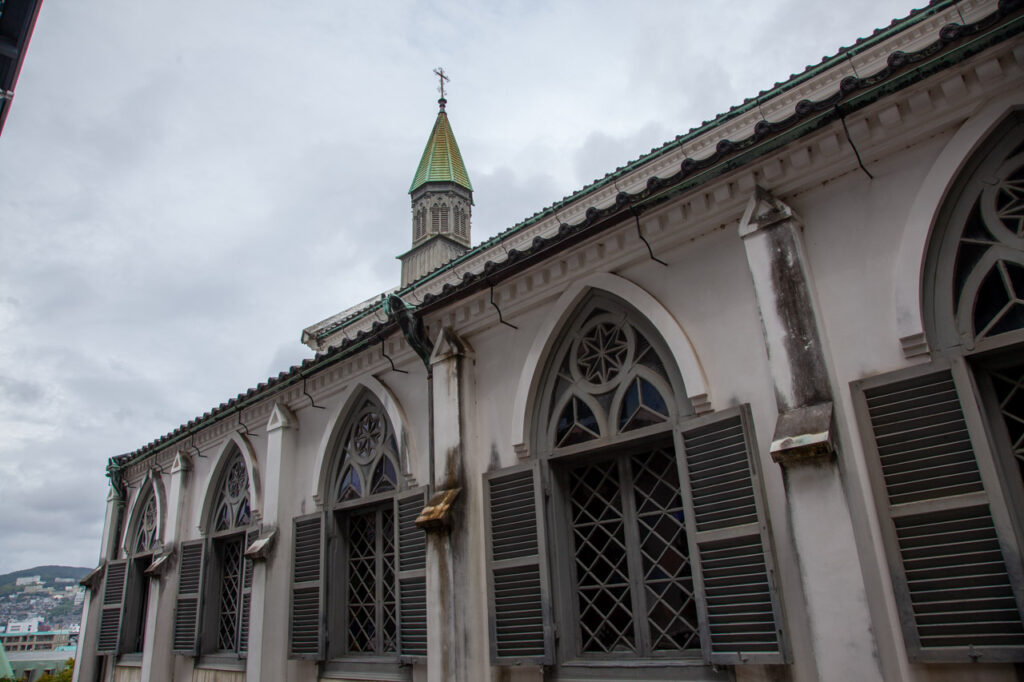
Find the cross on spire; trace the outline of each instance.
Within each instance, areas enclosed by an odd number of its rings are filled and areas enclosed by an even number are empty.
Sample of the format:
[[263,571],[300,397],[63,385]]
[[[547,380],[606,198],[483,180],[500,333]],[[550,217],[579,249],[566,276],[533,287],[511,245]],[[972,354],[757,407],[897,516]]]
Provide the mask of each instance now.
[[433,73],[439,77],[440,84],[438,89],[440,93],[442,101],[445,97],[445,82],[450,80],[444,71],[442,67],[439,67],[434,69]]

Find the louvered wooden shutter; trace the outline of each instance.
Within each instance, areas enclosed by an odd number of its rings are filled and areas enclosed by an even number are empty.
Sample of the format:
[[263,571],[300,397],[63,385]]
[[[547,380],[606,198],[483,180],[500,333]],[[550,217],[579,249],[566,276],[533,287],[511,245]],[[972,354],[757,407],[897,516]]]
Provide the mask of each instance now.
[[[247,658],[249,633],[249,625],[251,605],[251,595],[254,569],[253,560],[244,556],[243,565],[242,606],[239,624],[239,636],[238,653],[240,658]],[[258,530],[251,530],[247,532],[243,552],[247,551],[250,545],[258,539],[260,534]]]
[[1008,528],[1001,536],[998,527],[1009,525],[993,513],[1006,511],[1002,503],[992,507],[992,497],[1002,498],[992,459],[980,460],[979,455],[990,457],[979,420],[973,441],[952,369],[929,367],[856,383],[854,392],[864,398],[857,406],[870,425],[871,437],[867,445],[876,490],[879,507],[906,644],[913,661],[973,661],[1024,660],[1024,630],[1020,608],[1020,588],[1011,576],[1021,576],[1021,552]]
[[488,582],[491,660],[492,664],[549,664],[553,662],[553,631],[545,555],[545,537],[543,521],[543,497],[537,464],[532,463],[485,474],[485,531],[488,542]]
[[293,570],[291,594],[290,646],[289,653],[291,658],[312,659],[318,660],[323,658],[323,582],[324,530],[323,515],[319,513],[296,518],[294,522],[293,551]]
[[403,493],[396,498],[396,545],[398,549],[399,645],[401,658],[408,662],[426,660],[427,652],[426,560],[426,533],[415,525],[415,520],[426,504],[426,487],[421,487]]
[[682,467],[687,473],[694,532],[690,542],[695,578],[702,588],[697,591],[701,609],[702,646],[705,658],[713,664],[781,663],[786,661],[778,599],[775,588],[774,565],[759,473],[760,469],[748,408],[742,407],[693,420],[682,430],[683,454]]
[[173,653],[195,656],[199,654],[199,620],[201,615],[205,549],[205,540],[182,542],[179,566],[178,593],[175,613],[173,637]]
[[100,626],[98,638],[97,653],[104,654],[116,654],[120,653],[121,627],[128,568],[129,564],[127,560],[119,560],[108,563],[105,576],[101,610]]

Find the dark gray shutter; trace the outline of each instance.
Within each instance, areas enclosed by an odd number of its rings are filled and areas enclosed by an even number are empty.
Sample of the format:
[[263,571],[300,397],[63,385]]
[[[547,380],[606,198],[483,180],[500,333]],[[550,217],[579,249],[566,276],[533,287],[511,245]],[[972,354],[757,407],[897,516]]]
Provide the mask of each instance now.
[[536,461],[489,473],[484,475],[485,533],[488,540],[487,566],[490,624],[491,663],[500,665],[519,664],[549,664],[553,662],[553,631],[546,563],[544,549],[546,545],[543,521],[543,495]]
[[[239,634],[238,653],[240,658],[245,658],[247,654],[249,641],[249,625],[251,605],[251,594],[254,568],[252,559],[243,555],[243,578],[241,612],[239,622]],[[243,553],[248,550],[249,546],[258,539],[260,534],[258,530],[249,530],[246,535]]]
[[128,565],[128,560],[119,560],[108,563],[105,575],[97,649],[98,654],[120,654],[120,638]]
[[205,540],[182,542],[179,566],[178,593],[176,605],[172,646],[174,653],[194,656],[199,654],[199,619],[201,615],[205,549]]
[[[883,377],[854,384],[863,399],[857,406],[870,425],[872,437],[866,443],[876,491],[886,491],[877,498],[904,635],[911,659],[921,661],[971,661],[1024,660],[1024,626],[1011,575],[1020,575],[1020,552],[1010,532],[999,537],[990,498],[1001,493],[986,488],[985,475],[978,463],[979,448],[987,448],[983,437],[973,442],[952,370],[930,367],[897,374],[901,378]],[[1007,558],[1015,568],[1008,571]]]
[[396,497],[396,539],[398,572],[399,616],[399,652],[403,661],[425,661],[427,654],[426,558],[426,533],[415,525],[416,519],[426,504],[426,487],[421,487],[403,493]]
[[323,564],[324,530],[323,515],[318,513],[295,518],[294,523],[293,550],[293,571],[291,593],[291,612],[289,657],[294,658],[319,660],[323,658],[324,647],[323,638]]
[[701,613],[702,646],[705,658],[713,664],[785,663],[786,653],[782,636],[780,610],[775,587],[774,564],[759,473],[760,467],[748,410],[744,406],[693,420],[682,429],[684,487],[688,485],[693,517],[690,543],[695,576]]

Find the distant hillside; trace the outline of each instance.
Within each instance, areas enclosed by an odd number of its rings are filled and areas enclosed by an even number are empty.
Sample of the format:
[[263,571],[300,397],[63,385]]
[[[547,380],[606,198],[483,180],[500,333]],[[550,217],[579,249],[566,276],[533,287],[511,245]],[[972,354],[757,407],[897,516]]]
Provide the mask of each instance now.
[[84,577],[92,568],[78,567],[47,565],[16,571],[6,574],[0,575],[0,587],[13,586],[17,578],[39,575],[41,579],[49,584],[56,578],[72,578],[76,580]]

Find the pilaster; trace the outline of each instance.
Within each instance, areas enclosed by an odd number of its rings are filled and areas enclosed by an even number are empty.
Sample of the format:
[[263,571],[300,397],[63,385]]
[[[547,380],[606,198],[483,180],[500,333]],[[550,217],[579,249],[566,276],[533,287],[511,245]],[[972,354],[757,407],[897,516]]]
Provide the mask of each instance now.
[[465,515],[459,511],[465,508],[465,500],[459,499],[464,487],[464,385],[470,346],[446,326],[440,332],[431,355],[434,444],[431,488],[432,496],[416,524],[427,530],[427,580],[428,682],[463,682],[467,681],[466,614],[470,599],[465,585],[458,579],[466,564],[467,531]]
[[[290,545],[290,524],[281,522],[283,463],[295,455],[299,419],[283,404],[279,402],[274,405],[267,424],[267,451],[265,475],[263,522],[260,538],[264,541],[258,551],[247,555],[254,562],[249,624],[248,659],[246,678],[248,682],[286,679],[289,612],[289,580],[287,554],[273,551],[276,544]],[[277,537],[281,533],[286,533],[289,537]]]
[[833,393],[827,370],[823,341],[816,315],[811,274],[802,241],[802,222],[791,208],[758,186],[747,207],[739,228],[755,290],[779,415],[770,446],[771,457],[782,469],[790,531],[799,568],[817,679],[828,679],[840,670],[847,679],[882,679],[879,665],[849,506],[838,463],[833,412]]

